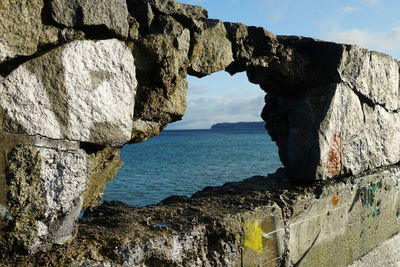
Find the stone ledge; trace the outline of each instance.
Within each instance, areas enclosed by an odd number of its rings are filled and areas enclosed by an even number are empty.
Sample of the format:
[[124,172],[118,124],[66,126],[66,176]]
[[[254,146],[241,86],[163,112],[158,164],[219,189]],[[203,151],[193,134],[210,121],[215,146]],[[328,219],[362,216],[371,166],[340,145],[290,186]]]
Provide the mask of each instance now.
[[[219,187],[209,187],[191,197],[175,196],[165,199],[162,204],[138,208],[130,207],[120,202],[105,203],[91,213],[87,213],[80,222],[78,234],[75,239],[62,246],[24,258],[19,258],[17,263],[31,264],[40,263],[74,264],[78,266],[130,266],[261,266],[329,266],[345,266],[350,264],[384,242],[387,239],[400,232],[400,223],[398,217],[400,206],[398,199],[400,168],[390,167],[362,176],[304,186],[296,186],[289,183],[282,170],[267,177],[256,176],[241,182],[229,183]],[[16,263],[13,259],[7,258],[2,261]]]

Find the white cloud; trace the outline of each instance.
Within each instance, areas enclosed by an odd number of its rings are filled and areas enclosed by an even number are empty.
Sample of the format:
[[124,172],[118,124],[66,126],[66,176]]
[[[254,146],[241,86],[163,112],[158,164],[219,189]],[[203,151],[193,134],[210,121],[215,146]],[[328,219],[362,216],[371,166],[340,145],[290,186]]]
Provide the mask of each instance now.
[[343,30],[335,26],[332,30],[327,33],[326,38],[333,41],[342,43],[355,44],[368,49],[386,53],[391,55],[397,58],[400,58],[400,27],[393,28],[388,32],[372,32],[368,30],[355,28],[347,30]]
[[273,11],[270,17],[273,22],[278,22],[282,20],[283,20],[284,16],[284,11],[281,9],[276,9],[278,10]]
[[257,121],[261,121],[262,120],[260,116],[264,103],[264,93],[260,92],[259,94],[248,96],[240,95],[220,96],[202,97],[189,101],[186,113],[182,121],[176,123],[170,124],[169,129],[208,129],[213,124],[221,122]]
[[346,6],[342,8],[341,9],[341,13],[346,14],[356,12],[361,10],[361,8],[360,7],[350,6]]
[[207,87],[205,86],[190,86],[189,88],[189,92],[192,94],[203,94],[207,92]]

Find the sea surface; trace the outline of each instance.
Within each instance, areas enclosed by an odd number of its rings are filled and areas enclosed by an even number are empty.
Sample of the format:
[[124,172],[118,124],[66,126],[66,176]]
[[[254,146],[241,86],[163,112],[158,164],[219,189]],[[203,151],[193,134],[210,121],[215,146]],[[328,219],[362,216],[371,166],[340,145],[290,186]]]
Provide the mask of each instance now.
[[275,144],[264,129],[240,129],[238,130],[167,130],[143,143],[123,146],[121,153],[121,159],[125,163],[113,180],[107,184],[104,196],[105,201],[116,200],[123,201],[133,206],[140,206],[157,203],[170,195],[184,195],[189,196],[207,186],[216,186],[232,181],[239,181],[255,175],[266,175],[273,172],[281,166]]

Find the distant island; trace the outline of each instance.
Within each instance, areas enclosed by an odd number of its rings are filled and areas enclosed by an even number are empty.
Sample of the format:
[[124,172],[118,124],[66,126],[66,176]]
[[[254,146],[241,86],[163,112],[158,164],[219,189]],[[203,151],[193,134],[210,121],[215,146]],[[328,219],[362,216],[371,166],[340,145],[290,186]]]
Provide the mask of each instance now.
[[221,123],[217,123],[211,126],[211,129],[215,130],[220,129],[265,129],[265,122],[261,122],[263,121],[259,122],[245,122],[227,123],[228,122]]

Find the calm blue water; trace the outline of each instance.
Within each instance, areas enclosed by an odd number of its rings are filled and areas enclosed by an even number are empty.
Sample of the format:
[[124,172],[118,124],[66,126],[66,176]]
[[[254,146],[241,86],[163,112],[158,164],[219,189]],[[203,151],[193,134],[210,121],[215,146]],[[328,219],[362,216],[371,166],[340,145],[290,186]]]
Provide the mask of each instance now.
[[238,181],[256,175],[266,175],[281,167],[275,143],[271,141],[265,130],[172,130],[164,131],[159,135],[143,143],[124,146],[121,153],[122,160],[125,164],[114,179],[107,185],[104,196],[104,200],[120,200],[135,206],[140,206],[157,203],[170,195],[185,195],[189,196],[207,186],[221,185],[230,181]]

